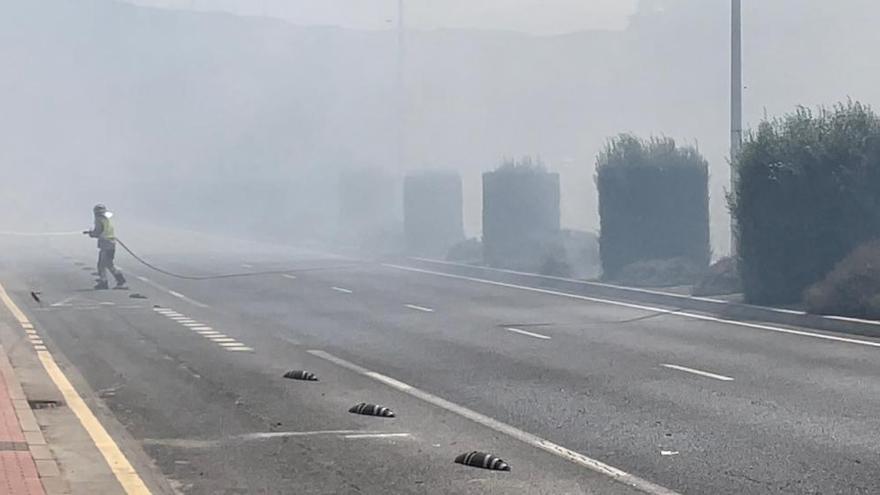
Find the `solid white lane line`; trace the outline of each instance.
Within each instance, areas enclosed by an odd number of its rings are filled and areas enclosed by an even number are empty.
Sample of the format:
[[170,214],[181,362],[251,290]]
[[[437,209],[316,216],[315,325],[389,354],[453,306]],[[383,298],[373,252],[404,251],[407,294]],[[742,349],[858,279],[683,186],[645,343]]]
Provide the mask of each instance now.
[[370,434],[351,434],[343,435],[343,438],[348,439],[371,439],[394,438],[405,438],[410,437],[410,433],[374,433]]
[[699,370],[682,366],[670,364],[661,364],[662,367],[689,373],[718,380],[723,381],[733,381],[734,378]]
[[610,305],[682,317],[704,321],[709,321],[729,325],[786,334],[808,337],[825,340],[880,348],[880,342],[875,342],[811,332],[732,320],[694,313],[606,299],[585,296],[551,290],[506,283],[427,270],[391,264],[382,264],[382,266],[407,271],[415,272],[509,288]]
[[349,294],[353,293],[353,291],[348,289],[342,288],[333,286],[335,287],[331,287],[332,290],[343,293],[348,294]]
[[293,280],[297,279],[298,278],[294,275],[290,274],[282,274],[282,278],[283,277]]
[[375,379],[402,392],[475,422],[481,425],[516,439],[527,444],[550,453],[651,495],[680,495],[675,492],[604,463],[556,444],[532,434],[436,396],[389,377],[377,373],[320,350],[309,350],[308,353],[359,374]]
[[434,310],[430,308],[420,306],[411,304],[405,304],[405,307],[415,310],[425,312],[434,312]]
[[549,336],[543,335],[511,327],[507,327],[505,330],[519,334],[540,339],[549,340],[552,338]]
[[198,307],[206,308],[210,307],[206,304],[202,303],[170,289],[145,277],[136,275],[136,278],[160,290],[168,293],[175,297],[176,297]]

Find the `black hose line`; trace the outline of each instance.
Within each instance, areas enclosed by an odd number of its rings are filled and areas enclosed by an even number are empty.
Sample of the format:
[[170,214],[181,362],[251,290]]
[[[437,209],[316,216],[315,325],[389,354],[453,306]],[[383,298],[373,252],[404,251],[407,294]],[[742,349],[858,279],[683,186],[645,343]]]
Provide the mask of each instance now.
[[257,276],[276,275],[290,274],[313,271],[320,271],[335,270],[349,268],[360,265],[362,263],[352,263],[345,265],[292,269],[275,270],[252,272],[244,272],[198,276],[181,274],[169,271],[154,265],[142,258],[133,251],[120,239],[116,237],[116,242],[137,261],[149,268],[160,273],[179,279],[192,280],[209,280]]

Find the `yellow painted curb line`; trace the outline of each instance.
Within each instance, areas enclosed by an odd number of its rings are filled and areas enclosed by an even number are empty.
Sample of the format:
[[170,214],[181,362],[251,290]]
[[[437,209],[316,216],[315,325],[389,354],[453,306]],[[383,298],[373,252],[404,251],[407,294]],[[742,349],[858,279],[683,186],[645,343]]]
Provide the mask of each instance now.
[[[115,442],[79,394],[59,367],[49,351],[37,350],[37,355],[46,371],[61,393],[67,405],[71,409],[91,438],[94,444],[101,453],[114,475],[128,495],[150,495],[151,493],[142,479]],[[0,298],[13,315],[24,328],[33,328],[32,324],[10,297],[0,283]]]

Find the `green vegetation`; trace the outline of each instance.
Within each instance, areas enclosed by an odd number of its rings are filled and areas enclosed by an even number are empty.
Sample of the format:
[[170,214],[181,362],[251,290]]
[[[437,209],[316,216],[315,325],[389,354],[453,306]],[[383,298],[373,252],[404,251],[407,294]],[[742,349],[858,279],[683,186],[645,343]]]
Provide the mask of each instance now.
[[[708,194],[708,164],[695,148],[679,147],[671,138],[653,138],[646,140],[625,134],[610,140],[598,158],[596,182],[599,194],[600,231],[600,252],[605,279],[616,280],[627,266],[638,263],[642,265],[653,260],[676,260],[675,266],[690,265],[688,269],[676,270],[675,283],[681,283],[681,273],[697,276],[708,264],[710,257]],[[652,284],[661,283],[652,275]]]
[[548,172],[540,161],[529,158],[518,160],[506,160],[497,170],[483,174],[483,239],[484,261],[490,266],[532,271],[538,271],[548,267],[557,273],[564,268],[552,263],[546,264],[546,258],[557,250],[556,242],[560,234],[560,191],[558,174]]
[[406,176],[404,181],[403,202],[404,226],[406,249],[409,254],[438,257],[445,256],[451,247],[464,239],[462,207],[462,188],[461,179],[458,174],[449,172],[423,172]]
[[761,123],[757,130],[748,135],[736,167],[740,178],[729,200],[731,209],[738,223],[739,265],[746,300],[753,303],[774,304],[800,301],[805,288],[821,280],[835,265],[860,244],[880,236],[880,120],[870,108],[859,103],[850,102],[814,112],[804,108],[776,120]]

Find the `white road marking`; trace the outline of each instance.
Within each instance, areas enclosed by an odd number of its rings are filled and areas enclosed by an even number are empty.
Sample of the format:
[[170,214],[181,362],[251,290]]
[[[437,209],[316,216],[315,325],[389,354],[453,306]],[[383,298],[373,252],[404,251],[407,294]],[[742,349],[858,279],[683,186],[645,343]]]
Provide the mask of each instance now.
[[250,347],[226,347],[225,350],[233,352],[250,352],[254,351],[254,349]]
[[99,302],[100,305],[110,306],[114,306],[116,304],[113,302]]
[[295,431],[277,432],[253,433],[240,435],[234,438],[245,440],[256,440],[280,438],[295,437],[329,435],[334,435],[357,434],[363,432],[359,430],[325,430],[323,431]]
[[32,329],[35,327],[30,323],[23,323],[21,324],[22,328],[27,329]]
[[212,331],[213,329],[212,327],[208,326],[196,326],[192,327],[188,327],[192,330],[195,331]]
[[343,438],[348,439],[371,439],[394,438],[406,438],[410,437],[410,433],[372,433],[368,434],[351,434],[343,435]]
[[411,304],[406,304],[405,307],[415,310],[425,312],[434,312],[434,310],[430,308],[420,306]]
[[223,342],[219,343],[219,345],[226,348],[247,347],[246,345],[235,341],[233,340],[229,342]]
[[332,290],[343,293],[349,294],[353,293],[353,291],[348,289],[342,288],[333,286],[335,287],[330,287],[333,289]]
[[189,323],[182,323],[183,326],[190,328],[199,327],[204,326],[200,323],[196,322],[193,322]]
[[382,264],[382,266],[397,269],[480,283],[521,290],[616,306],[683,317],[697,320],[708,321],[730,325],[785,334],[802,336],[825,340],[880,348],[880,342],[876,342],[830,335],[800,330],[777,327],[766,325],[732,320],[701,314],[624,302],[620,301],[591,297],[551,290],[506,283],[489,280],[438,272],[391,264]]
[[200,334],[201,335],[220,335],[220,332],[219,332],[212,330],[197,330],[196,332]]
[[680,453],[677,451],[675,451],[661,450],[661,456],[672,456],[677,455]]
[[34,348],[36,350],[41,351],[45,351],[48,349],[43,345],[35,345]]
[[511,327],[507,327],[505,330],[523,335],[540,339],[549,340],[552,338],[549,336],[543,335]]
[[406,384],[367,369],[320,350],[308,350],[310,354],[336,364],[351,371],[376,379],[400,391],[477,423],[481,425],[572,462],[593,471],[606,476],[651,495],[679,495],[673,491],[581,454],[509,425]]
[[234,343],[239,344],[236,339],[228,337],[210,336],[212,337],[208,337],[208,339],[214,342],[219,343]]
[[253,268],[253,265],[245,263],[243,263],[240,265],[242,268],[249,269]]
[[44,342],[41,340],[34,340],[30,342],[35,345],[44,345]]
[[283,277],[293,280],[297,279],[298,278],[294,275],[290,274],[282,274],[282,278]]
[[136,275],[136,278],[160,290],[168,293],[175,297],[185,301],[196,306],[204,308],[208,308],[208,305],[195,300],[184,295],[178,292],[172,290],[145,277]]
[[662,367],[694,374],[723,381],[733,381],[734,378],[699,370],[682,366],[670,364],[661,364]]
[[28,334],[28,339],[33,341],[34,340],[38,340],[41,338],[35,333],[31,334]]
[[68,303],[76,297],[74,295],[73,297],[69,297],[50,305],[50,306],[55,307],[65,306],[69,306],[70,305],[66,303]]

